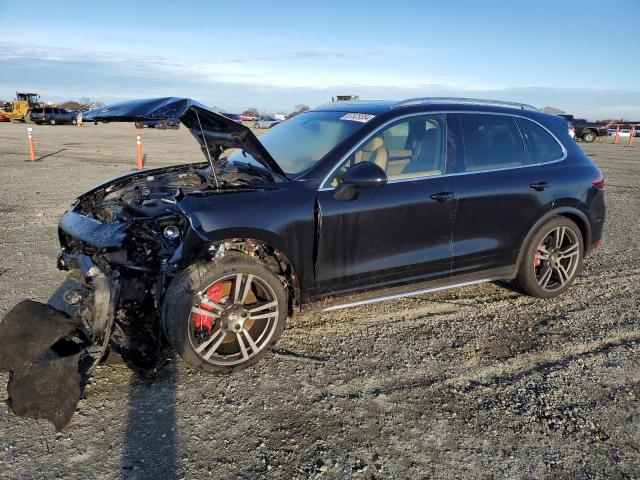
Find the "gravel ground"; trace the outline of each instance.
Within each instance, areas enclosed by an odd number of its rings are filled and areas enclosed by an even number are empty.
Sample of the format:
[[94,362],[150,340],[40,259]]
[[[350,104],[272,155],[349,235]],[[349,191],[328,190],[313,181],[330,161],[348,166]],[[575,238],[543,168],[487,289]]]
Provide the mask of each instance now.
[[[605,173],[608,211],[603,248],[587,261],[574,286],[563,296],[548,302],[523,296],[503,285],[489,284],[330,313],[300,315],[290,320],[277,351],[253,368],[228,376],[210,376],[192,371],[180,359],[170,358],[156,381],[142,380],[122,364],[99,366],[70,425],[59,434],[47,422],[15,418],[4,405],[0,410],[0,478],[130,479],[221,478],[640,478],[640,150],[605,141],[582,146]],[[0,316],[23,297],[47,302],[65,277],[55,267],[57,220],[74,197],[100,181],[131,170],[135,164],[135,141],[131,125],[34,126],[38,163],[27,162],[25,125],[0,124],[0,246]],[[172,131],[144,130],[143,143],[149,167],[201,158],[195,141],[186,130]]]

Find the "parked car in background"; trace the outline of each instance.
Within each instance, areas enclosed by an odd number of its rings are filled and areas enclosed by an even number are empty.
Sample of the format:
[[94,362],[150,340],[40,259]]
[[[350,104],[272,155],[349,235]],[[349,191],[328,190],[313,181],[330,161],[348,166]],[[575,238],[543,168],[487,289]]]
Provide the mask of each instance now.
[[42,124],[47,123],[52,125],[61,124],[71,124],[75,125],[77,122],[77,115],[75,112],[71,112],[63,108],[53,107],[36,107],[31,110],[29,117],[32,122],[38,124]]
[[162,130],[167,129],[179,129],[180,124],[180,120],[176,118],[171,118],[166,120],[161,120],[151,119],[136,121],[135,126],[140,129],[145,127],[150,128],[157,128]]
[[239,123],[242,123],[241,115],[237,114],[229,113],[224,112],[226,113],[221,113],[223,116]]
[[576,138],[580,138],[587,143],[591,143],[599,136],[607,136],[611,124],[610,122],[604,123],[588,122],[583,119],[575,119],[574,122],[575,134]]
[[282,122],[270,116],[260,116],[254,123],[253,127],[257,129],[268,129]]
[[243,113],[240,116],[241,121],[254,121],[258,119],[259,118],[255,115]]
[[6,115],[2,114],[0,114],[0,122],[10,122],[10,118]]

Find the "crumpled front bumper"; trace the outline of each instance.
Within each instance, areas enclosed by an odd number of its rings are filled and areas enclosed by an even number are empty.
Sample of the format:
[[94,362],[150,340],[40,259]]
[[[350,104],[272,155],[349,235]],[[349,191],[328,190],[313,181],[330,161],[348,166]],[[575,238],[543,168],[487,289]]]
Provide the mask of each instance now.
[[59,223],[59,227],[60,231],[78,240],[86,243],[97,249],[112,249],[121,247],[126,236],[126,230],[131,223],[125,222],[121,222],[105,223],[82,214],[75,212],[72,208],[63,215]]

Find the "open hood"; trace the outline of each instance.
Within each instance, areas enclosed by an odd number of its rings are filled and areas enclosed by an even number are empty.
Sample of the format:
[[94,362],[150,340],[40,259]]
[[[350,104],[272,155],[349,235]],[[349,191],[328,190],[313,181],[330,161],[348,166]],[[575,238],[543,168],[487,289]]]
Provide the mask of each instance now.
[[285,176],[283,171],[249,128],[211,110],[205,106],[189,98],[171,97],[164,98],[142,99],[119,102],[103,107],[91,110],[83,115],[83,120],[98,121],[113,121],[130,122],[140,120],[158,120],[179,119],[199,141],[206,157],[207,153],[207,146],[215,162],[223,150],[229,148],[239,148],[246,152],[272,172]]

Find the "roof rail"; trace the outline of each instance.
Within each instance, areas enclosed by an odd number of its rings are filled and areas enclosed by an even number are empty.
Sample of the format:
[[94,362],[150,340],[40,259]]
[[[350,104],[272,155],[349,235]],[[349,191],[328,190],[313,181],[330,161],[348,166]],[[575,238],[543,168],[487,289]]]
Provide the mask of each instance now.
[[397,103],[393,106],[394,108],[399,107],[415,105],[434,104],[457,104],[472,105],[495,106],[519,109],[524,110],[538,111],[537,108],[527,104],[495,100],[485,99],[462,98],[450,97],[423,97],[421,98],[413,98],[401,101]]

